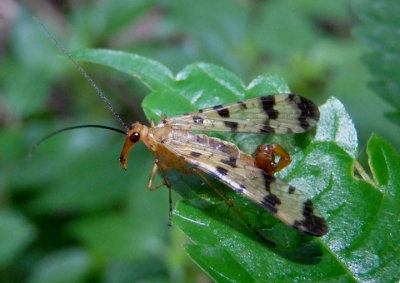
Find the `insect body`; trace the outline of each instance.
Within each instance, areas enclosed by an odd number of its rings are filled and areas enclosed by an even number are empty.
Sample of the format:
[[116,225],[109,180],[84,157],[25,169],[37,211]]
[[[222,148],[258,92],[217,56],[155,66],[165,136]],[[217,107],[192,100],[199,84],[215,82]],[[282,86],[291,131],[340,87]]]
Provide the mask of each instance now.
[[[316,213],[311,202],[300,190],[273,176],[277,172],[290,163],[290,157],[279,145],[263,145],[258,148],[254,158],[250,155],[239,150],[234,144],[203,134],[197,134],[192,131],[213,131],[241,133],[287,134],[304,132],[314,128],[319,119],[319,111],[317,106],[309,100],[301,96],[293,94],[280,94],[261,97],[224,105],[219,105],[168,119],[163,115],[160,123],[156,126],[153,121],[150,128],[137,122],[128,127],[96,84],[78,63],[71,56],[39,19],[39,23],[48,36],[86,79],[125,129],[127,129],[127,136],[120,157],[121,168],[127,169],[127,158],[132,147],[141,140],[156,157],[148,186],[152,190],[164,185],[168,186],[171,197],[171,185],[164,173],[174,167],[185,174],[196,173],[201,177],[203,181],[208,182],[201,172],[206,173],[263,207],[285,223],[305,233],[317,236],[325,235],[328,230],[325,220]],[[45,140],[63,131],[86,127],[92,127],[103,128],[124,133],[118,129],[100,125],[81,125],[62,129],[52,133],[39,141],[32,150],[31,154]],[[153,180],[157,171],[161,172],[164,182],[157,186],[153,187]],[[216,190],[219,195],[249,224],[235,208],[232,203]],[[280,156],[279,162],[275,164],[275,153]],[[172,209],[172,203],[170,198],[170,218]],[[193,165],[188,169],[187,164]]]
[[[163,184],[170,185],[163,172],[174,167],[185,174],[201,171],[210,175],[269,211],[286,224],[308,234],[319,236],[326,234],[328,230],[325,220],[316,214],[311,201],[299,190],[272,175],[290,163],[290,157],[280,146],[274,145],[270,148],[264,145],[259,147],[256,153],[255,159],[250,155],[241,151],[233,144],[214,137],[210,137],[204,134],[196,134],[191,130],[254,133],[272,133],[281,134],[305,132],[315,126],[319,118],[319,112],[317,106],[306,98],[292,94],[280,94],[276,95],[260,97],[226,105],[220,105],[175,117],[167,119],[164,115],[158,126],[152,122],[151,128],[136,122],[132,124],[127,131],[127,137],[120,158],[121,167],[127,169],[127,159],[129,152],[134,145],[141,140],[156,157],[151,177],[149,183],[149,189],[153,189],[152,180],[157,170],[160,170],[165,180]],[[282,157],[276,165],[273,157],[275,153]],[[188,169],[187,164],[193,165]]]

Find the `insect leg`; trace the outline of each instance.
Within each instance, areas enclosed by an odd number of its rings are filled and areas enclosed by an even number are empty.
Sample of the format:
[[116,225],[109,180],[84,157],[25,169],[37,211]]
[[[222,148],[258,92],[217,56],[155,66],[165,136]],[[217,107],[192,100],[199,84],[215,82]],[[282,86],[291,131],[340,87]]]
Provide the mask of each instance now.
[[[287,166],[291,163],[291,157],[280,145],[276,144],[263,144],[258,147],[255,152],[255,161],[254,163],[256,167],[261,169],[265,171],[269,175],[273,175]],[[278,155],[280,158],[276,164],[275,160],[275,155]]]
[[172,203],[172,193],[171,186],[166,186],[168,187],[169,197],[169,213],[168,222],[168,226],[172,226],[172,214],[173,210]]
[[[153,191],[165,185],[166,186],[170,188],[171,186],[171,184],[165,175],[163,170],[159,167],[159,160],[157,159],[155,159],[147,187],[149,189],[147,190]],[[160,171],[163,181],[159,184],[155,186],[153,186],[153,182],[156,175],[157,171]]]
[[[157,189],[164,185],[167,186],[169,193],[169,211],[168,226],[171,226],[172,218],[172,199],[171,184],[164,172],[158,165],[159,164],[159,160],[155,158],[148,184],[148,190],[152,191]],[[163,181],[159,184],[154,187],[153,186],[153,182],[155,177],[158,170],[159,170],[163,179]]]
[[251,229],[260,239],[264,241],[268,244],[274,247],[276,246],[274,242],[271,241],[266,238],[253,227],[253,226],[247,219],[235,206],[232,201],[231,201],[219,190],[197,169],[192,167],[192,171],[195,173],[210,187],[221,197],[230,208],[232,208],[235,213],[239,216],[249,229]]

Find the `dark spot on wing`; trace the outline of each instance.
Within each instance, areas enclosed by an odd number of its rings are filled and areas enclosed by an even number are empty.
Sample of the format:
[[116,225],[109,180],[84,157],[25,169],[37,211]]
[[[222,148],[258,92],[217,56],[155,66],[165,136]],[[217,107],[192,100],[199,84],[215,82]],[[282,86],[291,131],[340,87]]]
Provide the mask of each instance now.
[[275,133],[275,129],[268,125],[269,123],[269,120],[267,120],[266,123],[267,125],[263,125],[262,129],[261,127],[260,129],[260,133]]
[[215,138],[211,138],[210,137],[209,142],[210,147],[215,149],[221,152],[225,153],[229,155],[232,155],[232,152],[231,147],[225,144],[221,141]]
[[260,97],[263,109],[270,119],[277,119],[279,112],[273,108],[275,104],[275,97],[273,96],[263,96],[265,97]]
[[293,194],[295,191],[295,187],[291,186],[289,186],[288,191],[289,194]]
[[225,109],[222,105],[217,105],[212,108],[217,111],[217,112],[221,117],[228,118],[230,116],[229,111],[226,107]]
[[301,127],[306,130],[310,128],[310,125],[307,120],[307,117],[301,116],[299,117],[300,125]]
[[228,171],[228,170],[222,167],[218,166],[216,168],[217,172],[221,174],[222,175],[226,175]]
[[238,127],[238,123],[236,122],[228,121],[224,121],[224,123],[226,126],[230,128],[231,132],[236,132]]
[[311,200],[307,200],[304,204],[303,209],[303,219],[300,221],[296,220],[293,224],[293,227],[302,231],[303,231],[308,234],[316,236],[321,236],[325,235],[328,231],[328,228],[325,219],[314,214],[314,209]]
[[193,119],[194,123],[198,124],[202,124],[203,122],[204,121],[202,117],[198,116],[193,116]]
[[282,203],[281,202],[281,201],[278,196],[277,196],[273,194],[267,194],[263,199],[261,203],[264,208],[275,214],[278,210],[276,206]]
[[247,107],[246,103],[242,102],[244,101],[240,101],[238,102],[237,102],[240,107],[240,109],[247,109]]
[[201,153],[193,151],[192,152],[191,150],[190,155],[197,158],[198,157],[202,155]]
[[312,101],[305,98],[297,95],[292,94],[290,95],[289,96],[289,100],[293,102],[298,108],[301,112],[300,116],[299,117],[300,125],[303,129],[308,130],[311,126],[309,122],[310,118],[312,120],[318,121],[320,116],[320,113],[318,108]]
[[270,192],[270,184],[274,182],[275,182],[275,177],[272,176],[268,174],[263,171],[260,172],[262,173],[264,180],[265,190],[268,192]]
[[222,159],[221,162],[228,165],[232,167],[236,167],[236,164],[237,158],[232,156],[229,159],[229,160]]

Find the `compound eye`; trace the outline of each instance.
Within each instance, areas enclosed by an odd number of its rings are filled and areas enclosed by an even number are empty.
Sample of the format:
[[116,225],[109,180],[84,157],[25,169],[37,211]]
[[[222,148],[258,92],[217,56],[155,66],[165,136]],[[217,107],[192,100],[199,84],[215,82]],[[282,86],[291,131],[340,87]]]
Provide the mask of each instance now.
[[130,136],[130,141],[133,143],[137,143],[140,139],[140,133],[138,132],[133,132]]

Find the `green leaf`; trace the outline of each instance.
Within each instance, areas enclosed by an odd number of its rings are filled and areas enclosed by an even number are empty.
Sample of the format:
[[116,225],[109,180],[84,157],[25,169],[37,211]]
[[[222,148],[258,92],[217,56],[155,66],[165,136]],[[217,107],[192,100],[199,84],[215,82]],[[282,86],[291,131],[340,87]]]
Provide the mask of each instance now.
[[[206,272],[210,272],[210,276],[217,282],[252,282],[253,280],[251,276],[247,273],[246,269],[239,265],[237,261],[233,257],[228,254],[226,250],[222,248],[208,245],[196,245],[192,244],[186,246],[185,249],[189,256],[199,263],[200,266],[216,266],[218,267],[210,271],[211,270],[203,270]],[[235,270],[235,273],[230,271]]]
[[[171,117],[182,113],[180,109],[186,109],[186,111],[194,111],[198,109],[194,106],[187,100],[182,97],[179,93],[175,92],[169,92],[163,91],[165,92],[154,92],[146,96],[142,103],[142,106],[147,118],[154,121],[158,122],[162,114],[166,114],[169,117]],[[171,101],[174,101],[174,107],[170,107],[166,109],[163,109],[163,105],[169,105]]]
[[400,263],[400,255],[395,251],[400,241],[400,229],[399,225],[400,221],[400,190],[400,177],[398,173],[400,170],[400,158],[398,153],[383,139],[373,134],[368,144],[367,149],[370,166],[380,191],[383,196],[380,202],[375,204],[379,208],[375,219],[371,224],[368,234],[360,239],[355,256],[367,260],[363,271],[367,275],[362,277],[365,281],[379,278],[382,281],[398,281],[400,277],[398,267]]
[[276,75],[272,74],[264,74],[257,77],[248,85],[246,95],[246,99],[263,96],[264,95],[269,95],[281,93],[290,93],[289,87],[284,79]]
[[[215,181],[209,180],[234,203],[236,207],[263,235],[276,243],[276,248],[270,247],[255,236],[215,193],[194,176],[185,176],[175,172],[167,173],[175,190],[182,194],[184,200],[178,203],[174,212],[173,222],[194,242],[186,248],[193,260],[216,281],[227,282],[244,279],[248,281],[298,281],[305,280],[328,281],[392,281],[400,278],[398,267],[400,263],[399,253],[393,251],[399,241],[399,179],[396,175],[399,169],[399,155],[383,139],[373,136],[368,145],[369,164],[374,180],[361,180],[354,176],[357,151],[357,134],[353,123],[343,105],[333,97],[320,107],[321,118],[316,131],[302,135],[281,136],[280,140],[288,139],[283,145],[292,153],[293,162],[278,175],[301,190],[312,199],[316,207],[328,222],[329,232],[326,236],[319,238],[304,235],[283,224],[258,206]],[[272,75],[261,75],[247,87],[234,75],[225,69],[212,65],[197,63],[186,68],[175,77],[174,90],[164,89],[153,91],[144,102],[145,110],[152,118],[160,113],[175,115],[217,103],[227,103],[235,100],[288,89],[283,79]],[[252,143],[258,139],[248,135],[229,135],[220,135],[226,140]]]
[[[220,104],[224,101],[237,101],[243,99],[245,91],[244,83],[235,75],[224,68],[210,64],[201,63],[197,63],[188,66],[176,75],[176,88],[173,93],[165,89],[161,92],[154,92],[144,98],[142,105],[147,117],[158,121],[161,114],[163,113],[170,117],[178,115],[184,112],[196,111],[209,105],[215,105]],[[173,104],[169,103],[174,100]],[[168,107],[164,106],[171,105]]]
[[[197,109],[206,107],[210,105],[217,105],[222,103],[225,101],[237,101],[244,98],[245,86],[241,79],[231,72],[221,67],[215,65],[203,63],[197,63],[188,66],[181,71],[176,75],[177,87],[179,88],[179,92],[193,105],[199,108]],[[197,94],[194,97],[193,94]]]
[[34,267],[33,273],[28,282],[33,283],[42,283],[83,282],[90,270],[92,264],[91,259],[89,254],[83,250],[76,248],[72,248],[70,249],[60,250],[53,254],[48,255],[40,260]]
[[34,226],[30,223],[25,218],[17,213],[10,210],[11,211],[0,210],[0,268],[4,268],[8,264],[17,258],[34,239],[36,236],[36,230]]
[[398,158],[398,154],[386,141],[379,137],[373,134],[368,144],[367,152],[369,156],[369,161],[374,178],[379,186],[383,193],[394,195],[399,193],[395,191],[400,187],[400,178],[398,174],[391,174],[395,172],[400,172],[400,164]]
[[[144,110],[148,118],[158,121],[159,114],[163,113],[170,117],[186,112],[195,111],[208,105],[215,105],[220,104],[224,101],[236,101],[241,100],[244,96],[245,87],[242,81],[236,75],[221,67],[210,64],[200,63],[190,65],[176,75],[176,88],[174,92],[170,92],[166,90],[159,92],[153,92],[145,98],[142,104]],[[158,117],[154,117],[156,113]]]
[[111,67],[134,77],[140,80],[145,86],[154,91],[169,90],[174,90],[173,79],[171,71],[165,66],[158,62],[138,55],[120,51],[95,49],[79,51],[71,53],[74,59],[98,64]]
[[357,137],[357,133],[354,124],[349,115],[346,111],[343,104],[334,98],[330,98],[325,104],[320,107],[321,115],[314,141],[333,141],[346,151],[349,155],[355,158],[357,154],[358,141]]
[[[306,244],[302,247],[292,247],[286,250],[282,248],[276,249],[271,249],[262,242],[258,241],[254,236],[243,228],[239,231],[227,223],[219,219],[209,211],[202,209],[195,209],[185,202],[179,202],[174,215],[174,224],[179,226],[197,246],[196,251],[193,244],[188,253],[203,270],[218,282],[229,282],[293,281],[297,279],[304,278],[315,280],[327,278],[342,278],[346,276],[339,263],[329,256],[322,255],[318,244],[312,243]],[[295,241],[285,233],[280,235],[284,237],[289,241]],[[239,278],[251,278],[243,281]],[[223,265],[224,261],[230,265]]]
[[381,0],[377,1],[371,0],[354,0],[355,10],[361,22],[355,30],[357,36],[365,42],[374,51],[364,56],[365,62],[375,79],[370,85],[376,93],[399,110],[400,108],[400,94],[399,96],[400,86],[399,82],[400,76],[400,70],[398,67],[400,60],[400,51],[398,30],[400,26],[400,21],[398,15],[400,12],[400,2],[393,0]]

